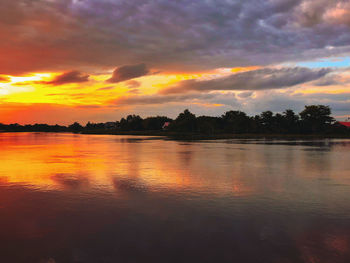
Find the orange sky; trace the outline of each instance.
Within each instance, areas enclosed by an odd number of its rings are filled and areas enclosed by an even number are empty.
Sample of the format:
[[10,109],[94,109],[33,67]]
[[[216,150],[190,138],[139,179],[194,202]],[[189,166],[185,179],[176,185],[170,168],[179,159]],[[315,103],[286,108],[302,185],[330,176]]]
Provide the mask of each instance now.
[[[216,79],[244,72],[258,70],[259,67],[220,69],[198,73],[161,73],[145,75],[132,80],[115,83],[108,83],[111,73],[89,75],[88,81],[57,84],[52,83],[66,72],[33,73],[20,76],[2,75],[3,80],[0,84],[0,122],[5,123],[17,122],[22,124],[39,122],[52,124],[59,123],[67,124],[77,121],[85,122],[90,121],[103,121],[116,120],[137,110],[137,106],[132,103],[118,103],[129,98],[151,97],[157,95],[163,90],[177,85],[185,80],[207,80]],[[336,85],[331,91],[329,86],[323,87],[305,84],[293,90],[292,94],[302,95],[323,94],[348,94],[350,90],[347,84],[348,74],[342,74],[343,85]],[[220,102],[209,102],[193,99],[190,104],[203,108],[216,108],[221,112],[227,108]],[[291,96],[291,90],[283,91],[277,91]],[[236,91],[234,95],[243,94],[247,91]],[[147,105],[143,107],[157,108],[157,105]],[[264,92],[255,92],[257,98]]]
[[[0,83],[0,122],[7,123],[15,122],[22,123],[44,122],[47,123],[69,123],[76,120],[82,120],[87,121],[94,118],[99,119],[99,115],[103,115],[113,119],[113,115],[110,111],[132,111],[133,105],[124,105],[112,104],[112,101],[121,98],[134,96],[135,94],[139,96],[156,94],[164,88],[172,86],[181,81],[191,79],[206,79],[244,71],[255,69],[257,67],[245,68],[222,69],[201,73],[162,73],[144,76],[133,80],[138,86],[134,88],[132,81],[127,82],[117,83],[106,83],[111,74],[90,75],[89,80],[83,83],[67,83],[60,85],[55,85],[47,84],[51,81],[65,72],[39,73],[26,74],[21,76],[1,75],[4,81]],[[219,106],[219,104],[207,103],[202,103],[202,107],[212,107]],[[115,118],[123,116],[119,114],[115,114]],[[70,115],[69,119],[66,115]]]

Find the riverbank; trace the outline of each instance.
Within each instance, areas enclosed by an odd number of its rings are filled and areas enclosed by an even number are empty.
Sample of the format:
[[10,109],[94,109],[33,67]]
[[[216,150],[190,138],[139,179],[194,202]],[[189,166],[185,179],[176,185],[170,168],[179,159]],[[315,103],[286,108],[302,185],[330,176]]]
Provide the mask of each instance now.
[[306,140],[329,139],[350,139],[350,134],[210,134],[188,133],[182,133],[163,131],[109,131],[103,130],[105,131],[89,131],[77,132],[65,131],[61,132],[49,131],[0,131],[0,133],[25,133],[29,132],[34,133],[42,132],[47,133],[73,133],[91,135],[116,135],[147,136],[158,137],[163,139],[180,140],[209,140],[232,139],[255,139],[278,140]]
[[81,134],[97,134],[122,135],[145,136],[149,136],[162,137],[170,139],[181,140],[208,140],[231,139],[270,139],[291,140],[314,139],[350,139],[350,134],[341,134],[343,135],[335,134],[273,134],[210,134],[188,133],[180,133],[164,131],[117,131],[119,132],[111,131],[85,131]]

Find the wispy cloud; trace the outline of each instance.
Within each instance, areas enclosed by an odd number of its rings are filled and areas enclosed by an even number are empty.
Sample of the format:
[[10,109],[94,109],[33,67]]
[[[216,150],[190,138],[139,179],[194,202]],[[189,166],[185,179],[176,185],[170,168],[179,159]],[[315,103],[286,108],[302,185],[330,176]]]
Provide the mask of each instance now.
[[55,77],[51,80],[47,81],[38,81],[37,83],[41,84],[54,85],[56,86],[65,84],[74,83],[80,83],[89,81],[89,75],[83,73],[78,71],[69,71],[64,73],[63,73]]
[[103,87],[96,89],[101,91],[102,90],[111,90],[115,88],[114,86],[106,86],[104,87]]
[[312,69],[296,67],[294,68],[266,68],[229,75],[224,77],[215,78],[210,80],[200,80],[194,79],[182,81],[173,87],[168,88],[161,91],[162,94],[182,93],[192,91],[201,91],[224,90],[253,90],[276,89],[284,88],[302,84],[319,79],[331,72],[331,69],[323,68],[325,69]]

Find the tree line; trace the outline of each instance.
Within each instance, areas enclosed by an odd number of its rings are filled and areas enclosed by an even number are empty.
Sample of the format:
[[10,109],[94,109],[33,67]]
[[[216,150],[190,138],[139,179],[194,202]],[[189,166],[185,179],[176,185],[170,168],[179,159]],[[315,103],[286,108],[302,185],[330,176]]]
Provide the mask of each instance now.
[[331,115],[331,107],[323,105],[310,105],[305,107],[298,115],[292,110],[288,109],[281,113],[274,113],[270,111],[264,111],[260,115],[250,116],[243,112],[234,110],[225,112],[222,116],[217,117],[205,116],[197,116],[186,109],[174,119],[169,118],[164,116],[160,116],[143,118],[138,115],[129,115],[119,121],[103,123],[93,123],[89,122],[84,126],[76,122],[68,126],[40,124],[29,125],[9,124],[11,125],[0,124],[0,131],[20,131],[67,132],[91,132],[102,133],[107,131],[111,133],[116,132],[153,131],[159,131],[180,133],[219,134],[350,134],[349,129],[339,124]]

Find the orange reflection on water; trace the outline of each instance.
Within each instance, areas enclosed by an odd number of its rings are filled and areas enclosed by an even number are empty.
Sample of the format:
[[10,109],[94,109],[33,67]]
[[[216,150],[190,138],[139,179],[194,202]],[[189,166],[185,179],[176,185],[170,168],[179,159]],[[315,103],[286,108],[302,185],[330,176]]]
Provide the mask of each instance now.
[[[319,180],[328,180],[329,184],[337,185],[350,183],[345,175],[347,170],[346,166],[348,162],[343,162],[346,157],[340,151],[332,153],[328,148],[324,149],[301,146],[244,144],[228,144],[224,142],[211,142],[186,143],[175,141],[156,140],[144,137],[97,135],[53,134],[45,133],[2,133],[0,137],[0,160],[3,165],[0,166],[0,178],[10,184],[22,184],[41,189],[63,189],[68,190],[77,189],[90,190],[97,189],[101,190],[118,191],[118,181],[122,181],[123,186],[128,179],[133,187],[139,187],[148,191],[182,191],[194,193],[237,196],[244,196],[270,192],[278,194],[284,193],[289,187],[293,194],[307,195],[310,188],[317,195],[324,195],[324,189],[319,187],[309,187]],[[332,203],[341,198],[343,191],[338,191],[327,200],[331,209]]]
[[[197,191],[218,194],[231,194],[240,195],[253,192],[254,188],[246,182],[240,180],[239,170],[233,171],[228,167],[219,167],[213,164],[206,163],[204,159],[210,151],[206,151],[196,145],[182,145],[177,142],[148,140],[140,142],[131,140],[127,137],[76,135],[68,134],[16,133],[11,134],[0,134],[1,153],[0,158],[1,163],[6,165],[0,166],[0,177],[9,184],[22,184],[41,189],[90,189],[95,188],[111,190],[116,187],[115,180],[131,180],[152,191],[171,189],[179,191]],[[222,152],[214,153],[213,159],[222,158]],[[217,176],[226,172],[229,176]]]
[[[212,256],[206,248],[214,246],[215,260],[220,255],[230,255],[230,261],[220,260],[217,262],[258,262],[262,257],[264,262],[300,262],[335,263],[346,262],[350,257],[349,209],[350,163],[348,152],[350,141],[306,142],[302,144],[288,142],[234,141],[220,141],[182,142],[143,137],[36,133],[0,133],[0,213],[0,240],[6,253],[7,245],[24,257],[36,251],[38,259],[30,262],[48,262],[39,260],[48,248],[57,262],[62,250],[71,258],[73,246],[83,244],[87,259],[78,262],[88,262],[99,248],[98,244],[107,249],[103,256],[125,249],[124,244],[131,249],[123,255],[129,259],[132,254],[140,257],[134,262],[141,262],[145,257],[142,253],[159,255],[159,247],[167,249],[165,256],[174,255],[174,249],[186,251],[194,260],[201,256],[205,260]],[[153,242],[154,246],[145,249],[145,245]],[[113,260],[113,262],[124,262],[128,260]],[[27,258],[15,262],[26,262]],[[62,262],[76,262],[62,259]],[[198,248],[193,250],[192,243]]]
[[[19,183],[41,188],[61,187],[65,176],[67,182],[70,180],[89,180],[96,184],[104,184],[107,180],[104,172],[107,164],[105,156],[88,151],[93,151],[85,148],[90,147],[70,136],[60,135],[26,134],[1,134],[1,150],[0,161],[3,165],[0,166],[0,176],[9,183]],[[104,150],[100,148],[100,153]]]

